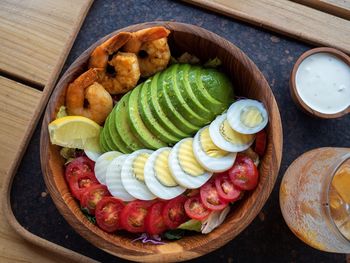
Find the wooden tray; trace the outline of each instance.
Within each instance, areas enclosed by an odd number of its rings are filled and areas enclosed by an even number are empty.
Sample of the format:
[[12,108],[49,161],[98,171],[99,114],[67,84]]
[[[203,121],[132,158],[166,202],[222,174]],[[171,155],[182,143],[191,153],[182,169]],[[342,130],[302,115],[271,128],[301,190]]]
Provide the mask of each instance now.
[[[36,0],[29,1],[13,0],[1,0],[0,5],[0,89],[0,180],[1,193],[0,214],[2,218],[7,217],[8,222],[3,220],[0,227],[0,244],[2,253],[0,257],[1,262],[25,261],[32,262],[43,262],[57,261],[56,253],[60,254],[62,260],[69,257],[69,261],[89,261],[86,257],[47,241],[32,234],[20,225],[14,216],[10,204],[10,194],[13,178],[28,143],[49,97],[66,58],[85,17],[92,3],[92,0],[48,0],[44,1]],[[49,249],[50,253],[44,253],[34,246],[25,242],[17,234],[34,244]],[[10,226],[14,227],[15,233]]]
[[[313,44],[320,46],[328,46],[336,48],[350,54],[350,15],[350,1],[346,0],[323,0],[319,1],[309,0],[300,0],[296,1],[282,0],[208,0],[184,0],[186,2],[200,6],[220,13],[255,25],[264,28]],[[347,19],[341,18],[346,16]]]

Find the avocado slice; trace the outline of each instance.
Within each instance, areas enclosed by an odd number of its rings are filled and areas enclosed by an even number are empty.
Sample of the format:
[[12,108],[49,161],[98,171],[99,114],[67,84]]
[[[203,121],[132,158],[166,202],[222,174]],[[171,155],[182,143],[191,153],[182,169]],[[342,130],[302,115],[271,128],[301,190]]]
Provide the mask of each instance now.
[[159,139],[153,134],[149,130],[144,123],[141,118],[138,107],[138,100],[141,88],[141,85],[138,86],[132,90],[129,97],[128,106],[128,120],[131,129],[134,134],[147,148],[152,149],[157,149],[168,146],[167,144]]
[[233,92],[233,88],[231,82],[227,76],[221,72],[215,69],[209,68],[201,68],[200,78],[201,82],[210,95],[214,98],[222,103],[227,106],[233,102],[234,95]]
[[[163,72],[159,77],[158,91],[156,92],[159,94],[158,97],[159,102],[163,109],[168,109],[165,111],[167,116],[177,127],[181,127],[181,129],[185,131],[188,135],[184,137],[188,137],[201,128],[193,124],[183,117],[178,110],[173,104],[173,97],[170,97],[174,93],[172,90],[172,78],[169,74],[169,72]],[[170,96],[169,95],[170,92]]]
[[100,133],[99,139],[100,147],[103,152],[107,152],[111,150],[106,144],[105,139],[104,133],[105,129],[107,129],[106,127],[102,129]]
[[139,84],[141,85],[140,90],[138,101],[139,109],[139,111],[141,118],[146,126],[150,131],[153,134],[157,137],[162,141],[168,144],[172,144],[172,145],[179,141],[182,138],[178,138],[174,136],[168,132],[161,126],[159,124],[153,115],[150,108],[149,103],[148,105],[146,94],[147,94],[147,90],[150,89],[150,84],[151,80],[149,79],[144,82],[145,83]]
[[149,88],[146,94],[147,94],[147,101],[150,106],[153,115],[161,126],[169,132],[178,138],[181,139],[189,136],[189,133],[184,132],[177,127],[167,116],[165,113],[168,109],[160,106],[158,99],[160,95],[161,96],[158,92],[158,88],[159,86],[163,86],[164,82],[158,81],[159,76],[160,78],[160,73],[156,73],[152,78],[150,84],[150,90]]
[[117,149],[121,152],[126,153],[130,153],[134,151],[127,145],[124,142],[121,138],[121,137],[116,128],[115,118],[117,105],[116,105],[110,115],[110,119],[107,124],[107,128],[108,128],[105,133],[105,137],[110,140],[108,140],[113,147],[114,150]]
[[165,81],[168,85],[166,91],[171,100],[174,107],[186,120],[200,128],[201,127],[208,123],[208,121],[193,111],[185,101],[186,97],[184,98],[181,94],[180,90],[185,88],[182,80],[179,76],[179,69],[181,69],[178,64],[174,64],[161,74],[164,75],[163,83]]
[[192,66],[188,73],[188,80],[192,89],[198,100],[202,102],[213,114],[215,116],[221,113],[222,112],[223,104],[219,101],[211,96],[208,92],[204,87],[203,82],[202,84],[200,73],[201,75],[201,67],[197,66]]
[[113,142],[109,133],[109,126],[108,128],[110,121],[111,117],[113,113],[113,109],[112,111],[108,116],[105,122],[105,124],[100,136],[101,142],[104,147],[107,151],[119,150],[119,146],[118,148]]
[[191,65],[187,64],[180,64],[178,70],[177,75],[178,73],[178,81],[183,83],[183,85],[181,89],[180,89],[182,96],[182,97],[186,98],[186,102],[192,110],[196,112],[197,114],[201,116],[208,122],[205,123],[210,123],[214,118],[215,116],[196,96],[193,89],[190,84],[189,79],[189,70],[191,69]]
[[127,120],[128,116],[127,110],[128,108],[128,100],[130,95],[130,91],[122,97],[118,103],[115,112],[114,124],[121,139],[126,145],[129,148],[133,151],[146,148],[146,146],[138,140],[132,131]]

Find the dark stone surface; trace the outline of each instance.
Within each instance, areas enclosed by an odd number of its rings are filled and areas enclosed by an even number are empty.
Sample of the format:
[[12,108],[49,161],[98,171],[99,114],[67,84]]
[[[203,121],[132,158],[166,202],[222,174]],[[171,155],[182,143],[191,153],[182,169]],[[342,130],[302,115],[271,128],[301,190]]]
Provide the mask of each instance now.
[[[87,48],[98,39],[115,30],[132,24],[155,20],[170,20],[189,23],[203,27],[216,33],[227,39],[242,49],[258,66],[269,82],[279,105],[284,131],[284,145],[283,158],[279,176],[273,192],[259,215],[246,230],[241,233],[237,238],[221,248],[191,262],[215,262],[219,260],[225,262],[345,262],[345,256],[317,251],[306,245],[293,235],[286,225],[280,212],[278,194],[281,178],[291,162],[301,154],[311,149],[324,146],[337,146],[350,147],[350,135],[347,129],[350,125],[350,117],[334,120],[318,120],[307,116],[298,110],[291,100],[288,84],[290,72],[295,61],[302,53],[311,47],[302,43],[255,28],[232,19],[179,2],[164,0],[160,1],[136,0],[132,1],[96,0],[89,13],[67,60],[64,70]],[[18,220],[26,229],[39,236],[103,262],[122,262],[123,260],[112,256],[94,247],[81,237],[70,227],[59,213],[46,191],[40,168],[39,147],[40,123],[35,132],[14,180],[11,197],[13,210]]]

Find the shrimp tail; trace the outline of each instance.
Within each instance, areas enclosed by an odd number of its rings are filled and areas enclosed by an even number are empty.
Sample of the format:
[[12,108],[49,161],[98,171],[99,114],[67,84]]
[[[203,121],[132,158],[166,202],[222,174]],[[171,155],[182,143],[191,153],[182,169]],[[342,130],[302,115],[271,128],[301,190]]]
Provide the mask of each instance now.
[[155,27],[143,29],[132,33],[132,36],[130,40],[123,46],[123,51],[128,52],[136,53],[139,51],[142,44],[149,41],[153,41],[162,38],[167,37],[170,33],[170,31],[164,27],[160,26],[156,27]]
[[89,62],[89,68],[104,68],[107,64],[108,60],[108,56],[116,52],[117,51],[130,40],[132,34],[128,32],[121,32],[107,40],[97,47],[95,48],[90,57]]

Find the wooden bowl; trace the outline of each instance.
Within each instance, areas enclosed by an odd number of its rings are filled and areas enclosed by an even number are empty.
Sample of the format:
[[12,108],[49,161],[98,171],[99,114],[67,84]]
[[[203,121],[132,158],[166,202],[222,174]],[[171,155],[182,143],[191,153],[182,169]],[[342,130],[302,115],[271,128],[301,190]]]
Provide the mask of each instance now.
[[[41,164],[45,182],[53,200],[59,211],[74,229],[91,243],[109,253],[126,259],[138,261],[181,261],[201,256],[222,246],[234,238],[249,225],[263,207],[273,188],[278,174],[282,152],[282,127],[278,107],[273,94],[265,78],[256,66],[240,49],[221,37],[202,28],[187,24],[171,22],[151,22],[142,24],[133,25],[114,32],[98,41],[81,55],[69,68],[62,77],[56,87],[48,104],[42,125],[41,140]],[[257,189],[247,195],[231,212],[223,224],[208,235],[195,234],[177,241],[169,241],[164,245],[143,244],[139,242],[130,242],[135,236],[123,234],[108,234],[88,221],[81,211],[78,202],[72,197],[64,178],[64,161],[59,153],[60,147],[50,144],[47,126],[54,118],[60,106],[64,104],[66,87],[72,81],[80,74],[85,71],[90,53],[98,45],[111,36],[122,31],[136,31],[140,29],[157,25],[162,25],[170,30],[169,43],[172,51],[181,53],[186,51],[197,56],[203,61],[212,58],[217,57],[222,61],[224,70],[231,78],[235,88],[235,94],[259,100],[265,104],[269,114],[267,150],[260,164],[260,180]]]
[[307,51],[300,56],[296,62],[292,70],[290,78],[290,92],[293,100],[299,108],[308,114],[314,117],[326,119],[330,119],[342,117],[346,114],[350,113],[350,106],[342,111],[332,114],[328,114],[322,113],[312,108],[305,103],[299,95],[296,85],[296,74],[299,67],[303,60],[312,55],[316,53],[328,53],[335,56],[343,61],[350,66],[350,57],[344,53],[336,49],[327,47],[318,47],[320,48],[315,48]]

